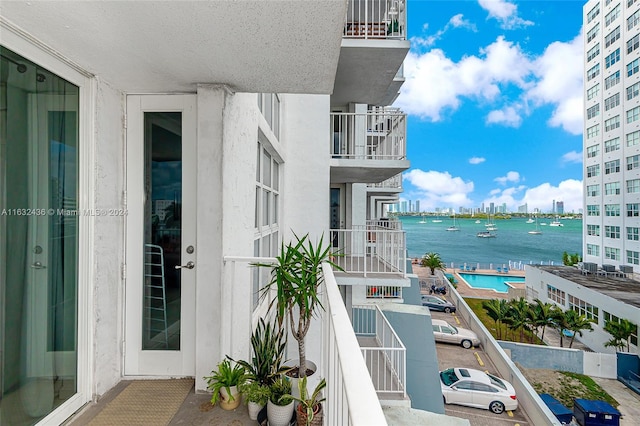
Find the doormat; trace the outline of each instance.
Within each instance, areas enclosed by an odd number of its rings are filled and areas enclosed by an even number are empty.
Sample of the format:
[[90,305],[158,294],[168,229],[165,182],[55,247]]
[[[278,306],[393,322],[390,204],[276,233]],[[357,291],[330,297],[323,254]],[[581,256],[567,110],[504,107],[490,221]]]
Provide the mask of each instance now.
[[182,404],[194,385],[193,379],[177,379],[173,380],[153,380],[133,381],[98,414],[89,422],[89,426],[140,425],[168,425],[171,420]]

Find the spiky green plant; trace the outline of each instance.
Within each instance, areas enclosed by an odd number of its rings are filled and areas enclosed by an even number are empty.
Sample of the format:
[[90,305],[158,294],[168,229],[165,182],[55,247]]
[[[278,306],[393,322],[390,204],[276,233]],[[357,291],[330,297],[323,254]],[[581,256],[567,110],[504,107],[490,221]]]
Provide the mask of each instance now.
[[220,396],[220,389],[225,388],[230,397],[230,402],[235,399],[231,394],[230,388],[233,386],[238,386],[242,385],[245,379],[245,370],[241,365],[237,364],[232,366],[230,359],[225,359],[220,363],[218,364],[217,369],[212,371],[211,376],[203,377],[207,381],[208,389],[213,392],[211,400],[212,405],[216,404]]

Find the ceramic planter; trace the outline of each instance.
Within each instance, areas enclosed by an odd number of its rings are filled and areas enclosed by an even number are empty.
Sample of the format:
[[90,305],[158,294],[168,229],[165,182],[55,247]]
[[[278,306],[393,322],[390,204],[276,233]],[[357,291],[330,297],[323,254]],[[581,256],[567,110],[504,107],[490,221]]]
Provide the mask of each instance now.
[[[287,377],[291,382],[292,391],[291,394],[295,397],[300,398],[300,391],[298,383],[299,378],[293,377],[287,375]],[[317,372],[317,365],[311,361],[306,360],[306,366],[308,370],[314,371],[307,376],[307,388],[309,388],[309,382],[314,380],[310,378]],[[297,365],[297,363],[293,361],[290,361],[284,365],[288,366],[293,367]]]
[[[240,394],[236,386],[230,386],[231,395],[227,394],[227,389],[223,387],[220,390],[220,400],[219,402],[221,407],[225,410],[231,410],[235,409],[240,405],[241,401]],[[231,398],[232,395],[233,401]]]
[[294,406],[293,401],[285,406],[279,406],[273,403],[269,400],[267,403],[267,415],[268,421],[269,426],[287,426],[290,424],[294,410]]
[[252,401],[248,401],[248,410],[249,416],[251,420],[257,420],[258,415],[260,411],[264,408],[264,406]]

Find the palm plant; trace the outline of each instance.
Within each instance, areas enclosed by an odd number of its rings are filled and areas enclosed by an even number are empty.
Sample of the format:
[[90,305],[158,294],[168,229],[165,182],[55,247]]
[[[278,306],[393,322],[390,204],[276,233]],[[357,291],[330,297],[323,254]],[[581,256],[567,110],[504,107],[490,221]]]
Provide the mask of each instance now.
[[421,266],[430,268],[431,275],[435,275],[435,269],[445,270],[445,265],[441,258],[439,254],[434,252],[429,252],[424,255],[421,260]]
[[244,381],[245,373],[244,369],[241,365],[237,364],[233,367],[229,359],[224,359],[218,366],[217,370],[212,371],[211,376],[203,377],[207,382],[208,387],[212,392],[211,404],[215,405],[220,397],[220,390],[225,389],[231,401],[235,399],[231,391],[231,387],[236,386],[241,386]]
[[596,322],[592,319],[589,319],[585,316],[573,310],[569,310],[565,312],[565,316],[567,324],[567,329],[573,332],[570,342],[569,348],[571,348],[575,338],[576,333],[583,337],[583,330],[593,331],[592,323]]
[[564,347],[563,345],[564,335],[563,331],[568,329],[569,325],[566,314],[566,311],[559,310],[556,314],[554,318],[554,328],[559,332],[560,340],[560,347]]
[[540,339],[544,341],[545,332],[547,327],[553,327],[554,323],[554,319],[559,309],[554,305],[550,303],[544,303],[537,298],[530,306],[533,324],[537,331],[541,328],[542,332]]
[[625,319],[621,319],[618,321],[606,321],[605,323],[604,330],[612,336],[612,339],[606,342],[603,346],[610,347],[615,347],[617,351],[619,348],[621,352],[625,350],[629,351],[630,340],[632,335],[637,332],[637,326],[631,322]]
[[497,336],[498,340],[502,339],[502,326],[504,322],[508,315],[508,305],[506,300],[502,299],[492,299],[490,300],[486,300],[482,302],[482,305],[487,314],[496,324]]
[[524,337],[524,331],[530,323],[529,318],[529,307],[526,299],[521,297],[517,300],[513,300],[509,302],[509,309],[506,321],[510,329],[514,332],[518,330],[520,331],[519,341],[523,343]]

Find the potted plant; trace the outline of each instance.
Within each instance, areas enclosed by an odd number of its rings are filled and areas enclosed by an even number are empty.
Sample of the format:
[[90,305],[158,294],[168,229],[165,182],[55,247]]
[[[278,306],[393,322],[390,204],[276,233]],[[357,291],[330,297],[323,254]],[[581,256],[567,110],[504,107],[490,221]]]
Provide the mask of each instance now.
[[311,242],[308,234],[301,238],[294,234],[296,239],[295,243],[281,244],[281,251],[274,264],[254,264],[254,266],[271,267],[271,280],[262,290],[262,297],[267,297],[273,287],[276,291],[276,295],[269,306],[276,305],[278,324],[282,327],[285,319],[288,318],[291,332],[298,343],[299,356],[297,366],[291,369],[294,377],[302,378],[307,375],[307,364],[305,346],[305,337],[308,331],[317,308],[324,309],[321,304],[319,296],[319,290],[324,280],[322,272],[322,263],[327,262],[339,270],[343,270],[331,260],[335,255],[331,250],[330,245],[324,246],[322,236],[316,246]]
[[250,420],[257,420],[258,413],[264,408],[271,394],[270,387],[255,381],[244,383],[239,389],[247,401]]
[[215,405],[219,400],[221,408],[228,410],[232,410],[238,407],[241,401],[238,387],[244,383],[245,379],[245,370],[241,365],[237,364],[233,366],[228,358],[218,364],[217,370],[212,370],[212,375],[204,378],[207,382],[209,390],[213,392],[211,400],[212,405]]
[[292,397],[299,402],[296,409],[297,426],[321,426],[323,422],[322,402],[326,399],[321,397],[321,392],[326,386],[326,380],[322,379],[318,384],[313,392],[309,395],[306,382],[307,378],[305,377],[299,381],[299,387],[300,397]]
[[291,383],[284,375],[277,378],[270,387],[271,394],[267,402],[267,418],[270,426],[287,426],[290,424],[294,409],[294,401],[291,395]]

